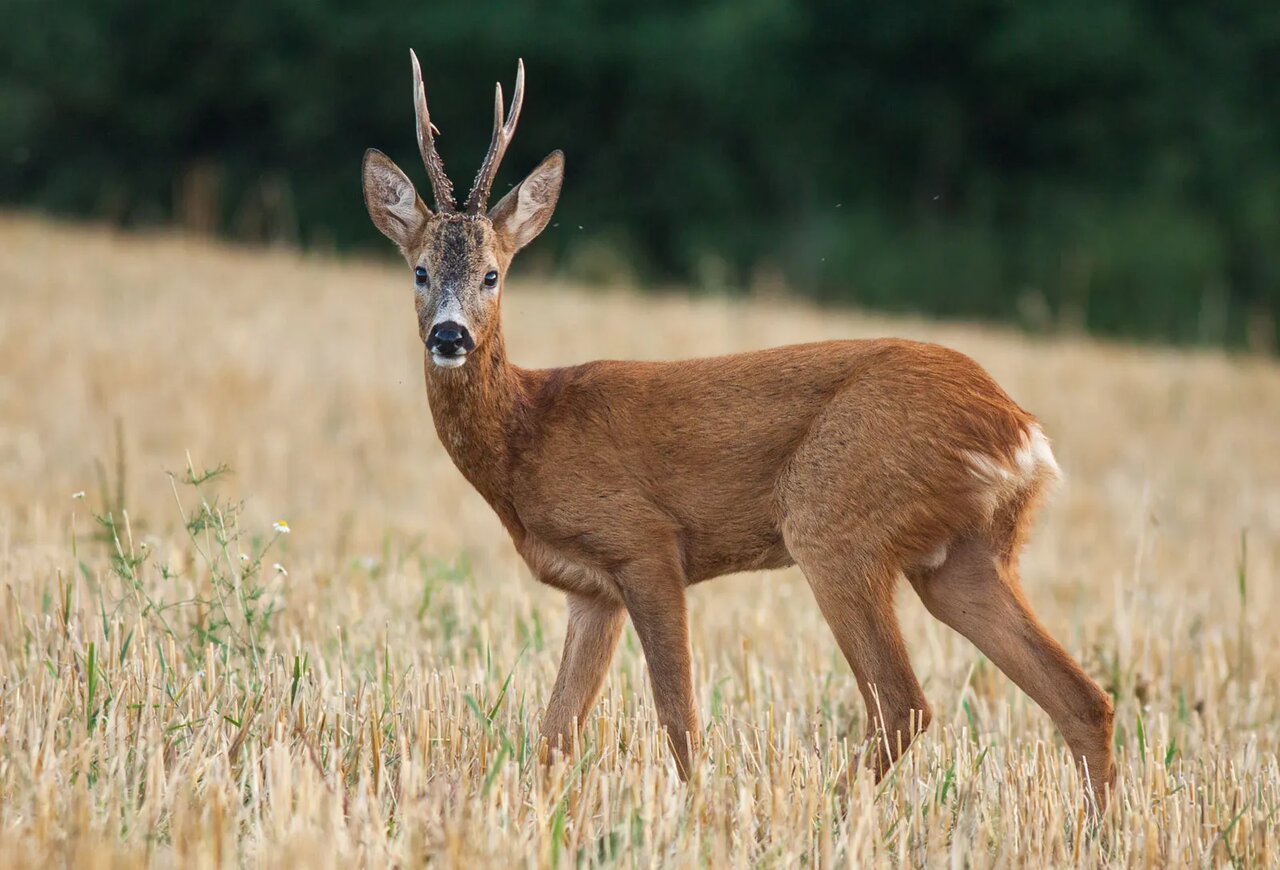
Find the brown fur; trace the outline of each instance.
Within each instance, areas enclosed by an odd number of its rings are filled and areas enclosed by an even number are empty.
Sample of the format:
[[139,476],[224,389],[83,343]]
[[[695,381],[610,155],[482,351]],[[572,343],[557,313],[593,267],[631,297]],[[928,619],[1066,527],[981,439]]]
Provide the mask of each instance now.
[[563,159],[553,154],[486,216],[431,214],[399,170],[376,152],[365,160],[366,201],[375,224],[401,247],[411,267],[422,265],[441,280],[416,295],[424,331],[442,300],[453,299],[471,323],[477,346],[460,368],[442,368],[425,358],[427,394],[438,435],[457,467],[494,509],[537,579],[567,592],[570,618],[561,668],[541,726],[550,743],[568,745],[603,683],[626,612],[631,616],[648,662],[657,712],[670,737],[679,772],[688,777],[700,735],[692,688],[684,587],[725,573],[798,564],[857,679],[868,710],[869,762],[881,775],[930,720],[929,706],[912,670],[894,610],[893,589],[904,572],[932,614],[966,636],[1050,714],[1101,795],[1113,779],[1110,700],[1037,622],[1021,591],[1015,564],[1035,502],[1057,472],[1035,422],[972,359],[944,347],[901,340],[837,341],[670,363],[600,361],[559,369],[527,371],[508,362],[500,324],[500,293],[484,292],[479,278],[490,267],[505,275],[514,254],[547,224],[559,190]]

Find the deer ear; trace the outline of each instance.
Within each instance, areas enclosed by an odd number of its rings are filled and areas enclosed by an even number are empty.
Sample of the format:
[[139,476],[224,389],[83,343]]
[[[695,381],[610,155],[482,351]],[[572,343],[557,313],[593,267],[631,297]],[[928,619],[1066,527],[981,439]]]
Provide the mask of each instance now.
[[488,216],[494,227],[506,240],[508,248],[513,252],[518,251],[539,235],[549,222],[557,202],[564,174],[564,154],[558,150],[553,152],[539,164],[527,178],[503,197],[501,201],[491,209]]
[[431,214],[407,177],[387,156],[374,148],[365,152],[362,168],[364,198],[367,210],[374,225],[406,254]]

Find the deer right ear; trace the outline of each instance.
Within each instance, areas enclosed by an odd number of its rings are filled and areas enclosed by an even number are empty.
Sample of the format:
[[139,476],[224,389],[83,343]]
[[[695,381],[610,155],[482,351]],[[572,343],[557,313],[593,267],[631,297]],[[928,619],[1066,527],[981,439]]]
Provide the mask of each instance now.
[[431,213],[407,177],[386,155],[375,149],[368,149],[365,154],[362,167],[363,189],[366,208],[374,225],[407,255]]

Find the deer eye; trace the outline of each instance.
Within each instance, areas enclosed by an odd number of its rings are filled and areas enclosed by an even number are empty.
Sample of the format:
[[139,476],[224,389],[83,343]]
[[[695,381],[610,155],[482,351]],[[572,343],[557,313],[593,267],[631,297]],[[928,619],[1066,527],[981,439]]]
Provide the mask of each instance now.
[[494,289],[497,285],[499,276],[497,271],[492,270],[485,274],[483,281],[484,287],[488,289]]
[[428,277],[427,271],[424,267],[420,266],[414,269],[415,282],[417,286],[422,287],[426,286]]

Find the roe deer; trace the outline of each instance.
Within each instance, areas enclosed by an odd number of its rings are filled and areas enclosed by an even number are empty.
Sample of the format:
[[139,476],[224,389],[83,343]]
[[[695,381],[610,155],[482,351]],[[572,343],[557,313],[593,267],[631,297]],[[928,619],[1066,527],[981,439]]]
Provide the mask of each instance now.
[[527,370],[508,362],[500,320],[500,298],[511,259],[546,227],[557,201],[565,164],[556,150],[489,210],[486,200],[520,114],[524,87],[521,62],[510,112],[504,119],[501,85],[497,88],[492,142],[463,210],[458,209],[436,148],[418,62],[412,54],[418,145],[434,191],[435,211],[428,208],[404,173],[376,149],[367,151],[362,167],[365,202],[374,225],[398,246],[413,271],[427,395],[436,431],[457,468],[494,509],[535,577],[568,595],[568,628],[560,668],[540,729],[552,746],[567,747],[600,690],[627,614],[643,646],[660,723],[665,727],[681,778],[691,773],[700,733],[692,688],[684,587],[731,572],[799,565],[853,673],[867,708],[870,765],[881,776],[930,720],[930,708],[911,667],[892,601],[897,581],[904,574],[934,616],[968,638],[1051,716],[1100,798],[1113,781],[1111,701],[1038,621],[1023,595],[1016,562],[1038,498],[1059,473],[1048,441],[1034,417],[1018,406],[977,363],[955,350],[905,340],[829,341],[705,359],[662,363],[603,361],[547,370]]

